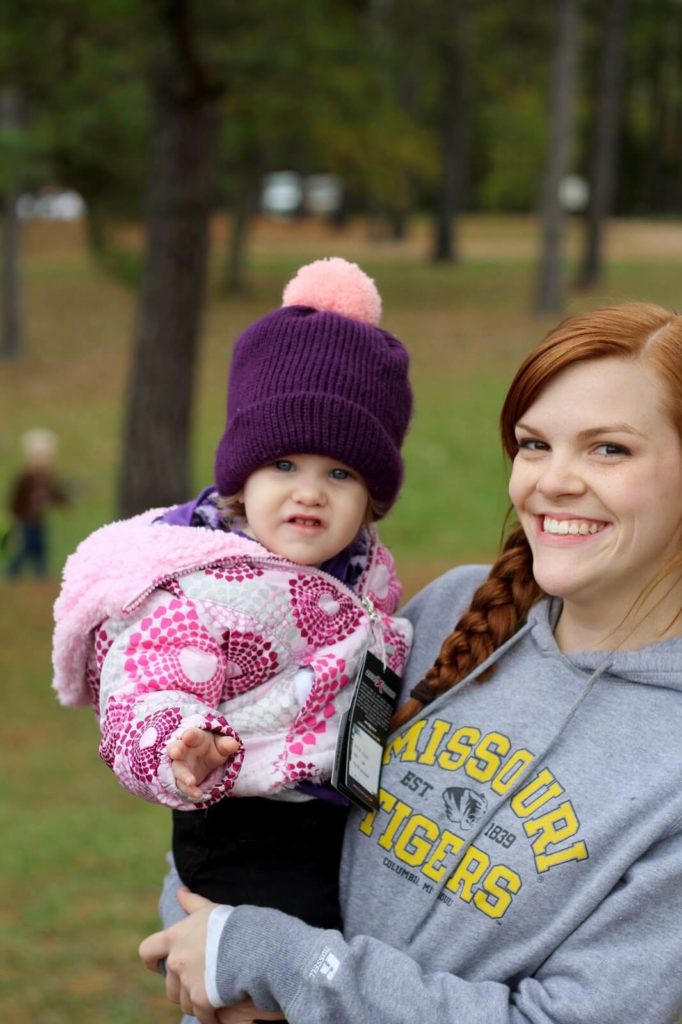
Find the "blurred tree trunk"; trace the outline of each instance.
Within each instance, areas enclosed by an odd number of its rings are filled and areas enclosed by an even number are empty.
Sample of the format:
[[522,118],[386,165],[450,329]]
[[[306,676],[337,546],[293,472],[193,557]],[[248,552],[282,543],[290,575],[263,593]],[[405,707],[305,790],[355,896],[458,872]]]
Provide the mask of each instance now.
[[147,507],[175,503],[189,498],[190,478],[188,449],[198,337],[205,289],[209,235],[209,219],[214,187],[216,145],[219,120],[219,93],[202,64],[190,23],[192,0],[165,0],[161,9],[161,52],[155,80],[146,264],[138,310],[127,413],[119,502],[121,515],[131,515]]
[[663,213],[680,210],[680,140],[682,136],[682,89],[680,85],[680,70],[682,66],[682,31],[680,9],[675,0],[660,0],[656,10],[656,29],[651,38],[648,65],[649,100],[648,125],[640,204],[648,212]]
[[257,198],[253,183],[260,180],[260,173],[252,166],[248,171],[244,171],[238,183],[228,230],[228,238],[223,275],[223,290],[228,294],[238,294],[246,291],[246,254],[249,232],[257,202]]
[[[2,318],[0,342],[0,356],[7,360],[18,359],[22,352],[21,295],[20,269],[21,231],[17,209],[18,191],[17,175],[11,171],[6,176],[2,200]],[[0,127],[11,136],[21,128],[20,101],[17,91],[9,86],[0,90]]]
[[[407,238],[409,221],[414,191],[414,184],[409,170],[404,170],[400,176],[403,184],[401,197],[392,204],[388,212],[388,218],[390,229],[390,240],[396,242],[402,242]],[[411,68],[405,68],[398,78],[398,88],[401,106],[412,119],[416,119],[415,87]]]
[[625,28],[628,14],[629,0],[608,0],[603,23],[601,40],[599,81],[590,165],[590,200],[586,222],[585,250],[578,280],[579,285],[584,288],[595,287],[602,275],[602,252],[605,221],[611,215],[616,181],[616,152],[622,105]]
[[541,248],[534,309],[540,313],[560,310],[563,302],[563,277],[562,258],[565,218],[561,203],[560,187],[569,170],[573,140],[575,95],[580,13],[580,0],[556,0],[557,19],[555,52],[553,62],[550,104],[550,119],[549,142],[540,208],[541,232]]
[[440,40],[439,53],[442,71],[441,120],[441,171],[437,191],[433,253],[433,260],[437,262],[456,262],[460,259],[456,219],[461,209],[464,178],[465,148],[465,89],[466,29],[467,7],[466,0],[447,0],[443,10],[447,20]]
[[[391,36],[393,0],[369,0],[366,10],[366,30],[371,41],[374,58],[370,66],[370,87],[373,91],[376,108],[381,110],[388,94],[392,94],[394,85],[389,69],[389,54],[391,42]],[[389,216],[383,187],[373,177],[366,198],[366,210],[367,238],[369,242],[374,243],[386,240],[390,232]]]

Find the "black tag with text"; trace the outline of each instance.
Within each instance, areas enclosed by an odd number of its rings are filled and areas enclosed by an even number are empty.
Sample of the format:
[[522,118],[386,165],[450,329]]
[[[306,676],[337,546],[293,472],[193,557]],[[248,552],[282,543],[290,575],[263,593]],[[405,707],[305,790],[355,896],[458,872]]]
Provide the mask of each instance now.
[[331,781],[338,791],[360,806],[372,810],[377,808],[384,747],[400,691],[401,681],[399,676],[368,650],[360,666],[350,707],[342,717],[336,749]]

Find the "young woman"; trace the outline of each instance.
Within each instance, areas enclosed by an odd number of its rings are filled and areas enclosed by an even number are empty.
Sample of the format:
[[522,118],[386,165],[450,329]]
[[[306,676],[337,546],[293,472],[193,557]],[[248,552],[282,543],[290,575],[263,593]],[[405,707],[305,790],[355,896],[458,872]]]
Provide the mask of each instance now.
[[385,756],[380,811],[349,820],[341,877],[344,934],[318,930],[274,911],[254,907],[218,908],[186,892],[179,897],[190,918],[142,942],[141,955],[151,968],[167,956],[167,994],[204,1021],[234,1022],[281,1010],[292,1024],[436,1021],[554,1024],[674,1024],[682,1015],[682,976],[678,967],[682,917],[682,317],[651,305],[633,304],[574,316],[562,322],[524,362],[511,385],[502,413],[502,441],[513,463],[509,491],[519,521],[493,569],[457,568],[426,588],[405,609],[416,630],[403,704]]

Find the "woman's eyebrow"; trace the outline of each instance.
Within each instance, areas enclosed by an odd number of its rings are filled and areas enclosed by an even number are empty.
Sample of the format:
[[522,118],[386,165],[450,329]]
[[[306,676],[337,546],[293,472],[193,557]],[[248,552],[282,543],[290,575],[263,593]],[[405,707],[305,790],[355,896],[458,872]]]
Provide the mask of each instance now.
[[[580,431],[577,436],[582,440],[588,440],[593,437],[601,435],[617,433],[625,433],[634,435],[645,439],[647,435],[637,429],[629,423],[623,422],[609,424],[599,425]],[[520,421],[516,423],[516,428],[532,434],[542,434],[543,431],[535,428],[530,424]]]
[[582,439],[589,439],[595,436],[616,433],[625,433],[635,435],[646,439],[646,435],[630,424],[624,422],[610,424],[600,425],[583,430],[577,435]]

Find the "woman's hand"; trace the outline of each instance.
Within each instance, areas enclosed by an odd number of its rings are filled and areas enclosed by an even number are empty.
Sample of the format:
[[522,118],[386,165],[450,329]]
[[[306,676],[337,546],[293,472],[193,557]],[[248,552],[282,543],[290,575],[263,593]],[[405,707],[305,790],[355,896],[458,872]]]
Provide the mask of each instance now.
[[166,992],[170,1001],[179,1004],[185,1013],[195,1016],[202,1024],[215,1024],[218,1020],[215,1009],[209,1003],[204,984],[206,935],[208,919],[216,904],[186,890],[179,890],[178,900],[188,913],[188,917],[166,929],[149,936],[140,943],[139,954],[148,969],[162,973],[161,963],[165,961]]
[[170,1001],[180,1005],[184,1013],[196,1017],[201,1024],[250,1024],[255,1020],[285,1020],[284,1015],[278,1012],[260,1011],[248,998],[232,1006],[217,1010],[209,1003],[205,988],[205,953],[208,919],[216,904],[185,889],[179,889],[177,898],[188,917],[166,929],[148,936],[139,946],[139,955],[149,970],[166,974],[166,992]]

